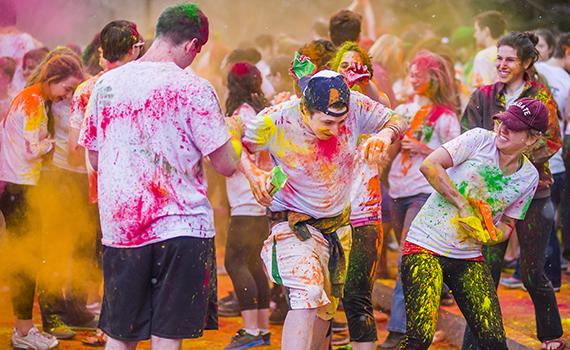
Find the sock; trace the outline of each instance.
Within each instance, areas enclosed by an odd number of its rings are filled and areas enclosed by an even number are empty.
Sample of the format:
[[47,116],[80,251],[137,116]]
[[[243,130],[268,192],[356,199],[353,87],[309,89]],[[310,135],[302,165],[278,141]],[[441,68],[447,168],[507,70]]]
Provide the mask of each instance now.
[[259,335],[259,329],[250,329],[244,328],[245,332],[251,335],[255,336]]
[[264,329],[260,328],[259,330],[260,334],[263,334],[261,335],[269,333],[269,329]]

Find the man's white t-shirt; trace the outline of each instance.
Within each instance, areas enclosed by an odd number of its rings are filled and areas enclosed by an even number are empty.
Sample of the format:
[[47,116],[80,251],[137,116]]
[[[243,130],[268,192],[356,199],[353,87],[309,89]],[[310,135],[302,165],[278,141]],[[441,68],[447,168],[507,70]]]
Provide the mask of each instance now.
[[[420,167],[426,156],[419,154],[410,154],[409,158],[412,164],[404,176],[404,168],[402,162],[403,153],[400,151],[392,162],[390,171],[388,177],[388,181],[390,185],[389,193],[391,198],[401,198],[408,197],[424,193],[428,194],[434,191],[420,171]],[[436,149],[446,142],[460,135],[461,129],[457,116],[450,111],[441,114],[432,126],[425,122],[420,141],[432,149]],[[394,111],[409,122],[420,109],[423,106],[416,102],[400,105]]]
[[[447,173],[459,191],[465,196],[485,201],[490,204],[493,215],[493,222],[497,225],[503,215],[519,220],[524,219],[527,210],[532,200],[538,184],[538,171],[525,156],[522,166],[513,174],[505,176],[499,167],[499,155],[496,145],[496,136],[494,132],[479,128],[474,128],[442,146],[448,151],[453,161],[453,167],[447,169]],[[481,243],[471,238],[466,239],[459,236],[456,228],[451,221],[459,215],[459,210],[438,193],[434,191],[413,221],[408,234],[406,240],[443,256],[459,259],[466,259],[481,257]]]
[[115,247],[137,247],[181,236],[209,238],[214,237],[213,212],[207,197],[207,185],[202,164],[202,159],[226,143],[230,137],[214,91],[208,82],[170,62],[131,62],[104,74],[98,80],[90,98],[79,142],[89,150],[98,152],[98,197],[104,245]]
[[482,86],[495,83],[497,79],[497,75],[495,63],[497,56],[497,47],[494,45],[479,51],[476,55],[473,62],[473,67],[468,79],[468,83],[471,89],[474,90]]
[[333,217],[338,215],[350,205],[350,195],[354,165],[354,161],[359,135],[378,133],[394,113],[381,104],[357,92],[351,91],[348,116],[337,137],[332,137],[325,141],[318,139],[303,120],[299,99],[290,100],[264,110],[250,123],[246,125],[245,134],[242,140],[250,151],[269,150],[275,165],[281,166],[288,179],[283,189],[276,193],[269,209],[274,212],[289,210],[306,214],[316,218]]

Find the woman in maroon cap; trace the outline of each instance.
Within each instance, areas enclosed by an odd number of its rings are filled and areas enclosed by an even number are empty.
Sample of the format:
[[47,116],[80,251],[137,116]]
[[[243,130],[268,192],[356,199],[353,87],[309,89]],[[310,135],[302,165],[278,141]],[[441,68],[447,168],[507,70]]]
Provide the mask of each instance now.
[[[553,182],[548,163],[550,159],[562,145],[557,106],[547,87],[531,79],[530,70],[539,57],[538,51],[535,47],[538,42],[538,37],[531,33],[512,32],[500,38],[497,43],[497,53],[496,66],[498,79],[496,83],[480,87],[473,94],[462,119],[462,125],[464,130],[480,127],[490,130],[494,127],[492,116],[505,110],[516,101],[526,97],[540,100],[547,107],[548,113],[547,131],[540,138],[526,153],[539,173],[538,189],[529,205],[527,218],[517,223],[516,230],[520,245],[521,276],[525,287],[528,291],[534,304],[538,338],[543,344],[543,348],[549,350],[559,350],[564,348],[564,342],[559,339],[563,333],[556,297],[551,283],[544,273],[545,251],[554,221],[554,210],[550,197],[550,188]],[[483,251],[486,259],[490,264],[495,285],[498,286],[503,261],[508,241]],[[471,332],[467,327],[463,349],[476,349]]]
[[516,222],[523,219],[537,187],[539,177],[536,169],[523,152],[534,145],[547,128],[548,110],[539,100],[523,98],[511,105],[508,110],[494,116],[496,122],[494,131],[476,128],[469,131],[438,148],[426,158],[420,169],[435,191],[428,199],[412,223],[402,250],[401,277],[404,291],[407,321],[406,335],[400,345],[400,349],[427,349],[430,345],[435,331],[442,283],[446,283],[450,288],[470,328],[473,332],[481,349],[507,349],[500,307],[489,268],[484,261],[481,251],[482,245],[492,245],[508,240]]

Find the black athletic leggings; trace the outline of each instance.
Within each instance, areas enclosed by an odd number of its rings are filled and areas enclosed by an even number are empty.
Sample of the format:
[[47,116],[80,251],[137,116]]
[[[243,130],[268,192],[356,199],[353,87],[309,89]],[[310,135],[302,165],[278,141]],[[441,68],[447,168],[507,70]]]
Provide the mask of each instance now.
[[398,349],[428,349],[432,341],[436,328],[442,283],[445,282],[453,292],[454,297],[467,322],[468,327],[472,330],[482,350],[496,350],[507,349],[505,332],[503,326],[502,317],[497,295],[489,268],[484,262],[448,258],[425,253],[403,255],[401,265],[401,278],[403,285],[407,322],[407,332]]
[[377,340],[376,324],[373,314],[371,295],[383,237],[381,224],[376,225],[367,225],[354,228],[352,235],[352,246],[349,258],[349,262],[347,276],[344,291],[343,304],[347,319],[351,341],[358,342],[373,342]]
[[265,309],[269,308],[270,292],[268,278],[264,270],[262,261],[260,255],[262,246],[264,241],[269,236],[269,222],[267,217],[263,216],[231,216],[225,254],[225,267],[232,281],[240,306],[240,310],[248,310]]
[[[531,298],[534,306],[537,334],[538,339],[542,342],[560,338],[563,333],[560,316],[555,294],[551,283],[545,275],[544,270],[546,256],[545,252],[554,222],[554,208],[549,197],[540,199],[533,199],[527,211],[525,219],[516,223],[516,233],[519,240],[520,250],[521,275],[523,283]],[[497,289],[500,280],[503,261],[508,242],[508,240],[495,246],[485,247],[483,251],[485,258],[491,269],[495,287]],[[477,349],[477,343],[473,338],[469,329],[466,329],[462,349],[467,350]]]

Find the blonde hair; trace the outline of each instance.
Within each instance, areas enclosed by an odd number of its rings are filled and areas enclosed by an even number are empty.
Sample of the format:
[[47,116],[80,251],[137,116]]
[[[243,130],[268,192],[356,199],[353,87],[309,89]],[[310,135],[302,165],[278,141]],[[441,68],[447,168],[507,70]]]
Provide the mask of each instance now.
[[399,77],[403,75],[405,65],[403,64],[405,55],[403,41],[395,35],[385,34],[378,38],[369,50],[369,54],[373,62],[381,65],[395,77]]
[[27,82],[26,87],[40,83],[56,83],[69,77],[72,76],[76,77],[82,80],[84,79],[82,63],[80,57],[72,50],[66,47],[58,47],[48,53],[48,54],[40,64],[34,71],[29,78]]

